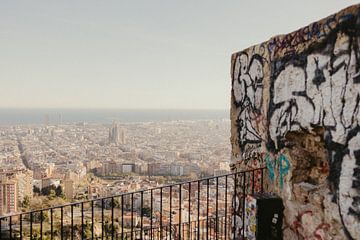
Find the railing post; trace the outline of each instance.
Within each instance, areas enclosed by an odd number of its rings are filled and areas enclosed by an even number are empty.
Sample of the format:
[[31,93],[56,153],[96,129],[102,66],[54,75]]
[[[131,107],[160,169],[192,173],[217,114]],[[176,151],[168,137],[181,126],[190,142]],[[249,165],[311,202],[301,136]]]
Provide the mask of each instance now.
[[188,199],[189,197],[188,202],[188,234],[190,240],[191,238],[191,215],[190,217],[191,213],[191,182],[189,182],[188,191]]
[[[22,240],[22,214],[20,214],[20,240]],[[1,234],[1,230],[0,231],[0,236]],[[1,229],[1,226],[0,228]]]
[[169,193],[170,196],[168,197],[170,197],[169,202],[170,200],[169,206],[170,204],[169,208],[170,206],[170,217],[169,221],[170,221],[169,227],[170,231],[169,230],[170,234],[170,240],[172,239],[172,186],[170,186]]
[[197,208],[198,208],[197,211],[197,239],[200,239],[200,198],[201,190],[200,181],[198,181],[198,191]]
[[91,236],[93,240],[94,238],[94,200],[91,200]]
[[121,239],[125,238],[124,237],[124,195],[121,195]]
[[111,199],[111,227],[112,225],[111,230],[111,240],[115,239],[114,238],[114,231],[115,233],[114,224],[114,209],[115,205],[114,207],[115,203],[114,198],[113,196]]
[[152,240],[153,238],[153,189],[151,189],[150,192],[150,239]]
[[101,199],[101,207],[102,205],[101,212],[101,222],[102,232],[101,239],[104,239],[104,229],[105,231],[104,222],[104,213],[105,203],[104,199]]
[[32,238],[33,232],[32,224],[33,218],[33,214],[31,211],[30,216],[30,240],[34,239]]
[[181,217],[182,213],[182,184],[179,184],[179,218],[178,222],[179,226],[179,239],[181,239],[181,224],[182,218],[181,220],[182,216]]
[[44,238],[43,237],[43,212],[41,209],[40,214],[40,239]]
[[216,223],[215,228],[216,239],[218,239],[218,177],[216,177],[216,210],[215,225]]
[[74,206],[75,205],[71,204],[71,240],[75,239],[74,238],[74,222],[73,220],[75,219],[73,219],[74,215],[73,217],[74,213]]
[[226,174],[225,179],[225,223],[224,228],[225,240],[227,240],[227,193],[228,181],[228,177]]
[[51,208],[50,211],[50,239],[52,240],[53,238],[53,208]]
[[81,202],[81,235],[82,239],[85,239],[84,222],[84,202]]
[[63,240],[63,207],[60,208],[61,214],[60,212],[61,216],[61,231],[60,236],[61,234],[61,240]]
[[162,187],[160,187],[160,238],[161,240],[163,236],[162,221]]
[[243,223],[242,234],[243,238],[245,235],[245,206],[246,190],[246,172],[247,171],[243,172],[243,183],[242,200],[242,219]]
[[208,240],[209,238],[209,229],[210,231],[209,222],[209,186],[210,182],[208,177],[207,182],[207,195],[206,210],[207,211],[206,215],[207,213],[206,218],[206,239]]
[[131,240],[133,240],[133,234],[134,236],[133,230],[134,226],[133,222],[134,224],[133,211],[133,199],[134,201],[133,197],[133,193],[131,193]]
[[12,218],[10,215],[9,220],[9,234],[10,240],[12,240]]
[[145,192],[141,191],[141,197],[140,201],[141,199],[140,206],[141,204],[140,209],[140,216],[141,214],[140,219],[141,217],[140,222],[140,239],[143,239],[143,199],[144,193]]
[[233,232],[234,236],[233,238],[235,239],[237,237],[236,234],[237,234],[236,229],[237,229],[236,224],[236,217],[238,213],[237,205],[236,201],[238,200],[236,199],[239,199],[239,203],[240,205],[240,200],[237,195],[237,173],[235,173],[234,178],[234,200],[232,202],[233,208],[233,212],[232,216],[234,224],[233,226],[234,226]]

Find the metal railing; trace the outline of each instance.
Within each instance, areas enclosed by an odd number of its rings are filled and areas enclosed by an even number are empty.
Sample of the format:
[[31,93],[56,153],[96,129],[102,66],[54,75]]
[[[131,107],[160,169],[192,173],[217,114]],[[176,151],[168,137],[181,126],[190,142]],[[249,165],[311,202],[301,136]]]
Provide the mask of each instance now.
[[[245,222],[244,215],[245,195],[263,192],[264,167],[240,172],[169,185],[112,196],[47,208],[0,217],[0,240],[11,239],[28,239],[32,240],[43,239],[127,239],[192,239],[227,239],[234,238],[230,235],[239,224],[242,229],[236,239],[243,239]],[[242,222],[237,222],[235,215],[239,215]],[[232,196],[238,196],[237,200]]]

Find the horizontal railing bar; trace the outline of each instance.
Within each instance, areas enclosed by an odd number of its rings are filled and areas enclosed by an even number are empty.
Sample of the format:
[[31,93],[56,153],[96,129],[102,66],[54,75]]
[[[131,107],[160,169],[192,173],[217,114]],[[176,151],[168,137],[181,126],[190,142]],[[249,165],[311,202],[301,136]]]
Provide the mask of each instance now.
[[185,185],[200,182],[218,178],[226,177],[235,175],[242,174],[254,171],[258,171],[266,169],[266,167],[262,167],[262,168],[251,169],[220,175],[209,177],[188,181],[173,184],[165,185],[161,186],[147,189],[143,189],[135,191],[123,193],[115,195],[97,198],[95,199],[87,200],[71,203],[60,205],[55,206],[47,208],[43,208],[30,211],[19,213],[11,214],[4,216],[0,216],[0,220],[6,219],[10,217],[25,215],[27,215],[43,211],[49,211],[52,209],[60,209],[66,207],[75,206],[88,203],[92,203],[92,202],[105,200],[129,195],[143,192],[152,191],[158,190],[166,188],[170,188],[170,186]]

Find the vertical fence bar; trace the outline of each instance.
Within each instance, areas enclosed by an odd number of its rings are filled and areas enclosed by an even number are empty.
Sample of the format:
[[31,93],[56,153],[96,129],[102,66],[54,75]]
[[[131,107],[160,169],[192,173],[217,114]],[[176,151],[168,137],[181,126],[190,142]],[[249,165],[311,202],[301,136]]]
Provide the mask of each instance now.
[[102,232],[101,239],[104,239],[104,228],[105,230],[104,225],[104,213],[105,203],[104,199],[101,199],[101,207],[102,205],[101,212],[101,224]]
[[133,240],[133,230],[134,232],[133,227],[134,229],[133,222],[134,222],[133,215],[133,209],[134,193],[131,193],[131,240]]
[[121,239],[124,239],[124,195],[121,195]]
[[197,198],[198,196],[197,203],[197,209],[198,207],[197,214],[197,239],[200,239],[200,194],[201,190],[200,181],[198,181],[198,192],[197,196],[198,194]]
[[243,220],[242,234],[243,238],[245,235],[245,206],[246,190],[246,172],[243,172],[243,178],[242,195],[242,222]]
[[170,207],[169,205],[170,211],[170,217],[169,221],[170,221],[169,227],[170,231],[170,240],[172,239],[172,187],[171,185],[169,191],[170,191],[169,195],[170,193],[170,197],[169,202],[170,200]]
[[182,225],[181,226],[182,218],[181,220],[182,215],[181,217],[182,213],[182,184],[179,184],[179,222],[178,220],[179,228],[179,239],[181,239],[181,227]]
[[140,206],[141,204],[140,209],[140,215],[141,213],[140,220],[140,239],[143,239],[143,199],[144,193],[145,192],[141,191],[141,197],[140,201],[141,199]]
[[2,218],[0,218],[0,240],[2,240],[2,231],[3,233],[2,226]]
[[43,212],[41,209],[40,214],[40,239],[44,238],[43,237]]
[[50,236],[51,240],[53,239],[53,208],[51,208],[50,211]]
[[75,205],[71,204],[71,240],[75,239],[74,238],[74,230],[75,232],[74,227],[74,218],[73,220],[74,216],[74,206]]
[[81,235],[82,239],[85,239],[84,222],[84,202],[81,202]]
[[163,199],[162,192],[163,188],[161,186],[160,188],[160,239],[162,239],[163,235],[162,220],[162,197]]
[[150,192],[150,239],[152,240],[153,238],[153,189],[151,189]]
[[60,212],[61,216],[61,221],[60,219],[61,223],[61,227],[60,231],[62,232],[60,232],[61,238],[61,240],[63,239],[63,220],[64,222],[63,217],[63,207],[60,208],[61,214]]
[[[20,240],[22,240],[22,234],[23,236],[22,231],[22,227],[23,229],[22,222],[22,214],[20,214]],[[1,234],[1,226],[0,228],[0,236]],[[1,225],[1,221],[0,219],[0,223]]]
[[91,204],[91,236],[93,240],[94,238],[94,202],[92,199]]
[[228,175],[226,175],[225,178],[225,219],[224,228],[225,240],[227,240],[227,195],[228,179]]
[[206,239],[208,240],[209,238],[209,228],[210,230],[209,223],[209,197],[210,191],[209,193],[209,188],[210,182],[208,177],[207,182],[207,193],[206,208]]
[[114,238],[114,231],[115,233],[114,224],[114,207],[115,203],[114,201],[114,197],[112,197],[111,200],[111,227],[112,225],[111,230],[111,240],[115,239]]
[[215,205],[216,203],[215,210],[216,208],[215,212],[216,210],[215,214],[216,212],[215,223],[215,235],[217,240],[218,238],[218,184],[219,186],[218,181],[218,177],[216,177],[216,201]]
[[188,202],[188,234],[190,240],[191,238],[191,215],[190,217],[191,213],[191,182],[189,182],[188,191],[188,199],[189,197]]
[[[234,224],[235,225],[233,225],[235,229],[233,229],[234,233],[233,232],[234,236],[233,238],[237,238],[236,233],[237,235],[236,228],[237,230],[236,225],[236,217],[238,213],[238,210],[236,204],[237,206],[236,200],[238,199],[237,194],[237,173],[235,173],[234,178],[234,195],[235,199],[232,201],[232,205],[234,205],[233,208],[234,213],[232,215],[233,220]],[[240,204],[240,200],[239,198],[239,202]]]
[[33,220],[33,214],[31,211],[30,216],[30,240],[32,240],[33,232],[33,228],[32,224]]

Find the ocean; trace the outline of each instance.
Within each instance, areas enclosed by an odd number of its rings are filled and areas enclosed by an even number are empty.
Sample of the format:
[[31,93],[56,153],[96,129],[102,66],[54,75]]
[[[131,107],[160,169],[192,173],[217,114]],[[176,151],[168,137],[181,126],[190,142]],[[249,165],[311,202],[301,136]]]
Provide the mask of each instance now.
[[49,124],[61,124],[85,122],[88,123],[102,123],[106,124],[115,121],[127,123],[136,122],[156,122],[180,120],[212,120],[229,119],[229,110],[177,110],[173,109],[163,110],[158,109],[154,110],[146,109],[148,110],[138,110],[92,109],[0,109],[0,126],[17,125],[42,124],[48,123]]

